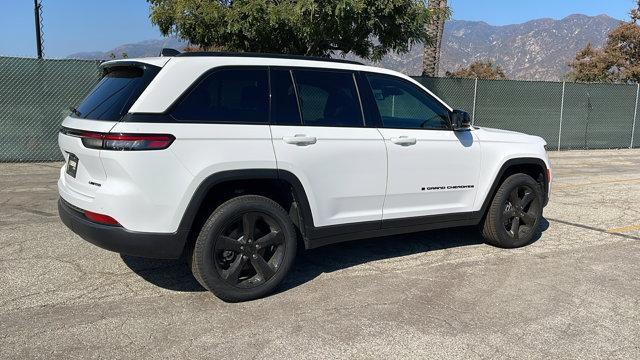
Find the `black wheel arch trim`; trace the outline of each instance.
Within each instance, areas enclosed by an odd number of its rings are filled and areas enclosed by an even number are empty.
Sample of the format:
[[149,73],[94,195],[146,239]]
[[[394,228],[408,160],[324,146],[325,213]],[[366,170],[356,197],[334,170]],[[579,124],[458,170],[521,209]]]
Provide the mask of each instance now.
[[231,181],[252,180],[282,180],[291,186],[295,203],[293,216],[298,217],[293,219],[297,225],[305,240],[305,246],[308,242],[308,239],[316,236],[317,231],[313,224],[313,216],[311,212],[311,208],[304,188],[298,177],[290,172],[283,170],[264,168],[266,169],[248,169],[223,171],[212,174],[203,180],[193,194],[186,208],[181,220],[179,227],[179,231],[191,231],[197,215],[200,208],[211,189],[220,184]]
[[179,230],[190,231],[197,216],[199,210],[210,190],[217,185],[225,182],[232,181],[263,179],[278,179],[278,171],[275,169],[264,169],[253,169],[231,170],[218,172],[208,176],[199,184],[191,198],[184,212],[179,226]]
[[539,166],[542,170],[543,182],[543,188],[542,190],[544,195],[543,206],[546,206],[549,197],[548,190],[549,181],[548,176],[548,169],[546,163],[540,158],[527,157],[525,158],[516,158],[508,160],[504,162],[493,181],[492,185],[487,193],[480,211],[481,214],[485,214],[492,201],[504,175],[510,168],[515,166],[530,165]]

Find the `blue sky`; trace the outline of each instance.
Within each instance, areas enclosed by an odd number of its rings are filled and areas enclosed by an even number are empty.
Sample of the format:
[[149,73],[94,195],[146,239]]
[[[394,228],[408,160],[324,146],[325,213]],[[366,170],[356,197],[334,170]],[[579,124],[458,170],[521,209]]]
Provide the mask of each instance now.
[[[159,31],[151,25],[148,19],[148,3],[142,0],[42,0],[43,5],[44,39],[45,57],[64,57],[75,52],[100,50],[105,51],[122,44],[161,37]],[[548,17],[558,19],[574,13],[581,13],[589,15],[606,14],[615,18],[627,19],[629,9],[633,7],[635,0],[449,0],[454,19],[469,20],[481,20],[493,25],[500,25],[524,22],[535,18]],[[33,0],[2,0],[2,11],[0,11],[0,56],[34,56],[35,52],[33,4]]]

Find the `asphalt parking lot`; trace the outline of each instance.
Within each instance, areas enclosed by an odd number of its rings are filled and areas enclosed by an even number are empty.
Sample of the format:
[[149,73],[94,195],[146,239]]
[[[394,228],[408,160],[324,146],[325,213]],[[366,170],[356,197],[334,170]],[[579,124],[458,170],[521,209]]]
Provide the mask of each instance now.
[[531,246],[515,250],[503,250],[484,245],[474,229],[443,230],[335,245],[305,252],[280,292],[265,299],[239,304],[225,304],[202,289],[182,262],[138,259],[104,251],[79,239],[58,220],[56,182],[60,163],[0,165],[0,358],[299,358],[472,358],[640,358],[640,150],[553,152],[554,187],[540,236]]

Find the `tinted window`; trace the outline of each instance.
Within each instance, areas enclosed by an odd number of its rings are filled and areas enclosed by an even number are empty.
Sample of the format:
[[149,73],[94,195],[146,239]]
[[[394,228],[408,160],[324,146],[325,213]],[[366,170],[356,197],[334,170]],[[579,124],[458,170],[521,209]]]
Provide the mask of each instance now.
[[449,129],[449,112],[445,107],[418,87],[405,81],[388,76],[381,75],[367,74],[368,79],[381,116],[384,128],[415,128],[438,129]]
[[286,125],[301,125],[300,115],[295,90],[293,83],[291,74],[289,70],[277,69],[271,69],[271,121],[273,124]]
[[315,71],[305,70],[294,70],[293,72],[296,83],[303,123],[310,126],[328,126],[363,127],[363,119],[357,91],[352,73],[344,72]]
[[266,69],[247,69],[235,68],[233,69],[224,69],[213,72],[197,84],[179,103],[173,111],[173,116],[178,119],[188,121],[255,123],[268,123],[268,75]]
[[72,116],[88,119],[118,121],[124,115],[157,73],[160,68],[152,67],[143,68],[135,67],[115,67],[108,68],[106,73],[94,89],[83,101],[77,108],[77,113]]

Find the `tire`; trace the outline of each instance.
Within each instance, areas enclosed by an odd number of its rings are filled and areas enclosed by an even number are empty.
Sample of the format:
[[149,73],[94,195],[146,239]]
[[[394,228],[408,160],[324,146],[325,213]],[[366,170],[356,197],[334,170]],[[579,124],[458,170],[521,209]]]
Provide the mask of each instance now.
[[246,195],[229,200],[218,207],[210,216],[202,227],[194,245],[190,260],[192,273],[199,283],[223,301],[232,302],[247,301],[263,297],[273,292],[285,277],[294,263],[297,241],[294,227],[288,215],[282,207],[275,202],[265,197],[253,195]]
[[539,184],[531,176],[524,174],[514,174],[505,179],[497,191],[486,214],[482,228],[482,233],[486,243],[501,248],[515,248],[527,245],[531,242],[538,229],[542,217],[543,205],[543,194]]

